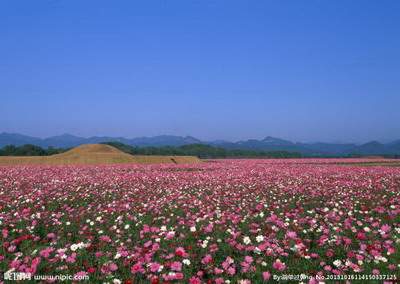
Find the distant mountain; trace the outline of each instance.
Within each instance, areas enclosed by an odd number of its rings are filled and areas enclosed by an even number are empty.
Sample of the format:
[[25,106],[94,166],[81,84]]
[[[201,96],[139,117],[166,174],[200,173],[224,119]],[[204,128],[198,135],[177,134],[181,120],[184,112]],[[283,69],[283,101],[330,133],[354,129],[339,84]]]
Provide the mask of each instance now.
[[364,155],[373,155],[392,154],[396,154],[396,150],[391,145],[385,144],[376,141],[372,141],[355,147],[351,150],[352,153]]
[[394,149],[392,150],[398,153],[400,152],[400,140],[397,140],[388,144],[391,149]]
[[285,145],[290,146],[294,144],[293,142],[286,140],[269,136],[268,136],[262,140],[261,139],[262,143],[270,145]]
[[87,138],[80,137],[68,134],[59,135],[43,139],[14,133],[0,133],[0,147],[7,145],[13,145],[18,146],[26,144],[31,144],[47,148],[47,147],[68,148],[77,146],[83,144],[92,144],[106,142],[119,142],[132,146],[147,147],[152,146],[156,147],[165,146],[180,146],[194,144],[203,144],[221,147],[227,149],[267,151],[279,151],[298,152],[305,156],[344,156],[353,154],[358,155],[400,155],[400,139],[386,144],[374,141],[359,145],[348,143],[294,143],[290,141],[274,137],[268,136],[261,140],[251,139],[235,142],[231,142],[223,140],[207,141],[203,141],[191,136],[185,136],[163,135],[151,137],[140,137],[131,139],[122,137],[95,136]]
[[40,138],[37,138],[29,136],[13,133],[1,133],[0,136],[0,147],[2,147],[6,145],[11,145],[20,146],[26,144],[32,144],[40,146],[42,141]]
[[301,152],[302,149],[292,142],[278,138],[270,137],[272,136],[268,136],[261,140],[254,139],[250,139],[242,141],[235,142],[222,142],[214,145],[225,148],[230,149],[246,149],[250,150],[269,151],[282,151]]
[[191,144],[204,143],[198,139],[195,138],[190,136],[183,137],[179,136],[167,135],[159,135],[161,136],[147,137],[142,137],[131,139],[129,145],[142,146],[179,146]]
[[64,135],[55,136],[44,139],[41,141],[41,145],[37,145],[40,146],[48,147],[50,146],[62,148],[74,147],[79,145],[84,144],[84,138],[79,137],[68,134],[62,134]]
[[297,146],[302,149],[302,153],[311,153],[314,155],[341,155],[345,153],[351,153],[351,151],[358,145],[354,144],[350,144],[332,143],[324,143],[319,142],[315,143],[296,143]]
[[87,138],[80,137],[68,134],[63,134],[58,136],[54,136],[43,139],[24,135],[7,133],[0,133],[0,147],[7,145],[13,145],[18,146],[26,144],[31,144],[43,147],[48,147],[69,148],[84,144],[93,144],[105,142],[120,142],[128,145],[135,146],[178,146],[202,143],[200,140],[190,136],[183,137],[170,135],[163,135],[151,137],[142,137],[130,139],[121,137],[113,137],[103,136],[101,137],[95,136]]

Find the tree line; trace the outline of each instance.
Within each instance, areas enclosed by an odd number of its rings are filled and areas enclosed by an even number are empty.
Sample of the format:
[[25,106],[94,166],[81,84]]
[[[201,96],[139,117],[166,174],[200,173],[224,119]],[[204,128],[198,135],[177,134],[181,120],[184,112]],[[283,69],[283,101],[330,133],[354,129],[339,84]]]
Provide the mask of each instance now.
[[227,149],[204,144],[192,144],[180,146],[142,147],[132,146],[117,142],[106,142],[105,144],[112,146],[119,149],[124,152],[134,155],[179,155],[196,156],[200,158],[254,158],[258,157],[275,158],[300,158],[302,155],[296,152],[278,151],[261,151],[237,149]]
[[70,149],[67,149],[50,147],[46,149],[35,145],[30,144],[26,144],[21,146],[7,145],[0,149],[0,156],[47,156],[56,154],[64,152]]
[[[228,149],[202,144],[193,144],[181,146],[140,147],[127,145],[119,142],[105,142],[104,144],[112,146],[124,152],[134,155],[179,155],[196,156],[200,158],[254,158],[258,157],[271,158],[300,158],[301,154],[296,152],[278,151],[260,151],[236,149]],[[7,145],[0,149],[0,156],[47,156],[65,152],[71,148],[58,148],[50,147],[46,149],[35,145],[27,144],[21,146]]]

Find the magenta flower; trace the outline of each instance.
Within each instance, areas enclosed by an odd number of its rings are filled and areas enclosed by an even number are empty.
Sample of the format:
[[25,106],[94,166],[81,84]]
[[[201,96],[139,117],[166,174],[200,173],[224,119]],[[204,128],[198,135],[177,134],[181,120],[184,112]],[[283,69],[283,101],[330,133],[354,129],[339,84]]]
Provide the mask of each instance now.
[[189,281],[190,284],[200,284],[202,283],[200,279],[200,278],[194,276],[190,278]]
[[271,277],[271,276],[270,272],[266,271],[262,273],[263,279],[264,281],[268,281]]
[[209,264],[212,260],[212,256],[209,254],[208,254],[201,260],[201,264],[202,263],[206,265]]
[[155,262],[154,262],[150,264],[150,271],[153,273],[159,272],[157,271],[160,269],[161,265],[159,263]]
[[273,267],[275,270],[282,271],[286,269],[286,265],[282,262],[280,261],[282,260],[278,259],[273,263]]
[[296,239],[297,237],[297,236],[296,232],[292,231],[288,231],[286,234],[286,237],[290,239]]
[[138,262],[136,263],[131,267],[131,271],[133,274],[140,273],[144,273],[145,271],[142,265],[142,263]]
[[173,261],[175,262],[172,262],[170,268],[171,266],[171,270],[176,271],[181,271],[182,269],[182,263],[177,261]]

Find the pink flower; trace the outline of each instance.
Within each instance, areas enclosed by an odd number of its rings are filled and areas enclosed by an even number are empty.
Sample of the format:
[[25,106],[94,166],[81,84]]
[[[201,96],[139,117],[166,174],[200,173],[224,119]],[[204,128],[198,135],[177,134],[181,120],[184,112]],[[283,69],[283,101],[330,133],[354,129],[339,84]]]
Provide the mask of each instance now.
[[253,258],[250,256],[245,256],[245,262],[250,264],[251,263],[253,262]]
[[47,238],[51,239],[55,239],[56,237],[57,236],[53,233],[48,233],[47,236]]
[[388,224],[383,225],[381,227],[381,232],[382,230],[385,234],[386,233],[390,232],[391,228]]
[[296,239],[297,237],[297,236],[296,232],[292,231],[288,231],[286,234],[286,237],[290,239]]
[[231,266],[232,267],[230,267],[227,269],[227,273],[232,276],[235,275],[236,271],[236,269],[235,268]]
[[55,250],[53,249],[55,248],[49,247],[47,248],[46,248],[40,251],[39,255],[45,258],[47,258],[51,255],[49,254]]
[[358,232],[356,236],[357,239],[360,240],[366,240],[367,239],[365,233],[363,232]]
[[227,270],[230,266],[230,265],[234,263],[234,260],[230,257],[229,256],[225,259],[226,260],[222,262],[222,265],[223,269]]
[[21,260],[17,259],[13,260],[12,260],[10,264],[10,268],[17,269],[18,269],[21,264]]
[[163,276],[164,280],[168,281],[179,280],[183,279],[183,273],[178,272],[176,273],[170,273],[166,275],[164,273]]
[[110,237],[106,235],[104,235],[99,238],[102,242],[103,241],[109,243],[112,241]]
[[131,268],[131,272],[134,274],[139,273],[144,273],[145,271],[142,266],[142,263],[140,262],[135,263]]
[[207,254],[201,261],[201,263],[206,265],[212,261],[212,256],[209,254]]
[[178,247],[177,249],[176,247],[175,254],[178,256],[183,257],[187,257],[188,255],[183,247]]
[[273,268],[279,271],[282,271],[286,269],[286,265],[283,263],[278,259],[273,263]]
[[71,255],[66,258],[66,262],[71,263],[75,263],[76,259],[75,260],[76,256],[76,253],[72,253]]
[[109,270],[112,271],[112,272],[117,270],[118,268],[118,266],[114,263],[112,262],[108,264]]
[[182,263],[177,261],[173,262],[172,261],[170,268],[171,266],[171,270],[176,271],[181,271],[182,269]]
[[155,262],[154,262],[150,264],[150,271],[153,273],[159,272],[158,271],[161,266],[159,263]]
[[8,230],[6,229],[2,229],[2,236],[5,240],[8,236]]
[[189,279],[189,284],[201,284],[201,280],[197,277],[194,276]]
[[268,281],[269,280],[271,276],[270,272],[267,271],[262,273],[263,279],[264,281]]
[[15,251],[16,250],[16,246],[12,245],[8,247],[7,251],[11,253]]
[[174,238],[175,236],[175,232],[173,231],[171,231],[167,233],[165,238],[168,240],[170,240]]

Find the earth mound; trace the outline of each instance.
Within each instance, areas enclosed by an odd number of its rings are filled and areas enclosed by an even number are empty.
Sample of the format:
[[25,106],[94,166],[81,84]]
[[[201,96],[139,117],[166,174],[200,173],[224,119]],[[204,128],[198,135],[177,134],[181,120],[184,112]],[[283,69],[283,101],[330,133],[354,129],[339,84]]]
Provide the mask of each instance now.
[[116,148],[109,145],[97,144],[86,144],[74,148],[66,152],[50,156],[10,157],[12,156],[4,157],[0,157],[0,165],[31,164],[56,165],[91,164],[108,164],[131,163],[147,164],[168,163],[176,164],[197,163],[201,161],[199,158],[192,156],[157,156],[135,155],[131,155],[123,152]]

